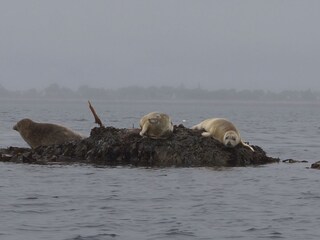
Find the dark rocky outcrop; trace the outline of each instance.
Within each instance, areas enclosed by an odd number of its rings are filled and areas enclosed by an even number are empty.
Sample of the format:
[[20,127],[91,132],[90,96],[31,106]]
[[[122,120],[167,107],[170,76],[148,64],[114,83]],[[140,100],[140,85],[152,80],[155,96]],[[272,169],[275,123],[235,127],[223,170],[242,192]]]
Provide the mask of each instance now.
[[173,134],[167,139],[159,139],[157,140],[139,136],[139,129],[118,129],[110,127],[106,127],[93,128],[89,137],[83,140],[71,142],[60,145],[42,146],[35,149],[10,147],[5,149],[0,149],[0,161],[40,164],[65,163],[80,163],[115,166],[122,165],[157,167],[165,167],[174,166],[178,167],[223,166],[243,166],[256,165],[279,162],[278,158],[268,157],[264,151],[258,146],[252,146],[255,150],[255,152],[240,146],[233,148],[228,148],[214,139],[202,137],[200,131],[196,131],[186,128],[183,125],[175,126]]
[[311,165],[311,168],[315,169],[319,169],[320,171],[320,161],[316,162]]

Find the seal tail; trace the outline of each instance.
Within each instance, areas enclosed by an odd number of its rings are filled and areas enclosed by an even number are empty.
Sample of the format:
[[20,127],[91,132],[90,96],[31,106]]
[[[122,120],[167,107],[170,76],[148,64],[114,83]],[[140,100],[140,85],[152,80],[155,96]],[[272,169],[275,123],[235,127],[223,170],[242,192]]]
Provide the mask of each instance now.
[[201,130],[202,129],[201,124],[198,124],[193,126],[192,125],[191,129],[196,130]]

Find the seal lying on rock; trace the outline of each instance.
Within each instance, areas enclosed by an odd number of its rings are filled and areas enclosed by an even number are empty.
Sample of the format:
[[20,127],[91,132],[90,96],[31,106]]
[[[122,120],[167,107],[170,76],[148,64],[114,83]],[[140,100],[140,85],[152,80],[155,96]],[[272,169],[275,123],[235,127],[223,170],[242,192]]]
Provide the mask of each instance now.
[[207,119],[196,125],[191,128],[194,129],[201,130],[205,130],[206,131],[202,133],[202,136],[206,137],[210,137],[210,136],[216,139],[228,147],[234,147],[239,144],[240,144],[254,151],[254,149],[249,145],[243,142],[240,136],[240,134],[236,127],[229,121],[225,119],[221,118],[210,118],[212,119]]
[[140,121],[140,125],[141,129],[140,134],[142,136],[146,135],[147,136],[154,139],[160,139],[167,138],[173,131],[173,126],[172,122],[170,118],[167,114],[156,112],[152,112],[142,117]]
[[35,149],[11,147],[4,149],[0,148],[0,162],[30,163],[34,164],[83,163],[98,166],[104,165],[109,166],[151,167],[239,167],[279,162],[278,158],[268,157],[263,149],[258,146],[254,146],[255,153],[242,147],[233,148],[232,151],[228,151],[223,147],[221,143],[212,139],[205,139],[198,133],[181,125],[174,127],[174,132],[169,140],[154,140],[147,137],[143,138],[136,132],[128,131],[129,129],[119,129],[112,127],[96,127],[92,129],[89,137],[82,141],[74,141],[66,144],[52,145]]
[[29,144],[31,148],[36,148],[39,146],[46,146],[56,144],[60,144],[68,141],[79,140],[83,139],[83,136],[63,126],[55,124],[47,123],[38,123],[26,118],[21,120],[14,125],[13,129],[19,132],[22,138]]

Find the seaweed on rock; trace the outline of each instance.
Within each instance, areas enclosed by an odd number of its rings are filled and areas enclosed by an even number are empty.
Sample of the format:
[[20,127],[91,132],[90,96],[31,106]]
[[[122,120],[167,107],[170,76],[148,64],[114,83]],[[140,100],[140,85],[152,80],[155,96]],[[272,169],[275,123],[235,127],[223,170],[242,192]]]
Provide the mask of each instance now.
[[156,167],[168,167],[172,166],[181,167],[199,167],[228,166],[243,166],[256,165],[279,162],[278,158],[268,157],[264,151],[259,146],[253,146],[255,152],[241,146],[233,148],[228,148],[213,138],[206,138],[201,136],[201,131],[197,131],[186,128],[182,125],[174,126],[174,133],[167,139],[154,139],[139,136],[139,129],[119,129],[111,127],[105,127],[93,128],[89,137],[85,139],[58,145],[42,146],[35,149],[10,147],[6,149],[0,149],[0,161],[40,164],[65,163],[85,163],[90,164],[116,166],[122,165]]

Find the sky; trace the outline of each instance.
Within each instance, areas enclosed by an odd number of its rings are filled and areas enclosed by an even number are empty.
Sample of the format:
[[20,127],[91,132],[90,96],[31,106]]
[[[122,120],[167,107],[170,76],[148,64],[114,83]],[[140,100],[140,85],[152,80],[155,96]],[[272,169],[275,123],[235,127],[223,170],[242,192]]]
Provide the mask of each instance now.
[[190,88],[199,87],[212,90],[223,89],[260,89],[276,91],[289,90],[320,90],[320,1],[316,0],[89,0],[56,0],[52,1],[34,0],[0,0],[0,85],[10,90],[42,89],[54,83],[73,89],[83,85],[100,88],[113,89],[133,85],[146,86],[184,86]]

